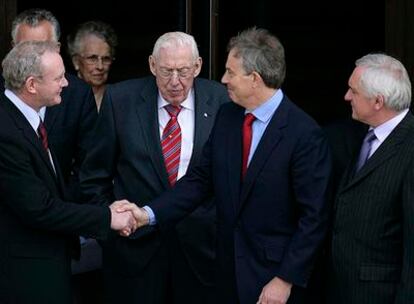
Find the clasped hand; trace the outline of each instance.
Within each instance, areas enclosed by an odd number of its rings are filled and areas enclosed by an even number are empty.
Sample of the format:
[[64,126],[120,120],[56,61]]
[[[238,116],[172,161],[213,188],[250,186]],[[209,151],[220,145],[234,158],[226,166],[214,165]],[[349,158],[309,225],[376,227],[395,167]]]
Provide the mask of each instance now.
[[124,236],[128,236],[133,233],[140,227],[147,225],[149,221],[149,217],[147,213],[144,209],[140,208],[135,204],[130,202],[127,200],[121,200],[113,202],[109,207],[111,211],[111,229],[118,231],[120,235]]

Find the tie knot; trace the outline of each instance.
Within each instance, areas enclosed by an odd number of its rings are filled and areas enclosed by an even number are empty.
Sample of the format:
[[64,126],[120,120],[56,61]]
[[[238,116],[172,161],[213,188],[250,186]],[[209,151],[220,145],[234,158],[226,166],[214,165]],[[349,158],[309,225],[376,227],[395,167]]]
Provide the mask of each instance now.
[[375,134],[373,129],[370,129],[367,133],[364,139],[364,142],[370,143],[377,138]]
[[39,124],[38,127],[37,131],[38,130],[40,136],[44,135],[45,131],[46,133],[46,129],[44,125],[44,124],[40,118]]
[[169,104],[164,107],[170,116],[171,117],[172,117],[176,118],[180,112],[182,107],[181,106],[177,106]]
[[244,121],[244,125],[251,126],[253,122],[256,118],[252,113],[247,113],[245,116]]

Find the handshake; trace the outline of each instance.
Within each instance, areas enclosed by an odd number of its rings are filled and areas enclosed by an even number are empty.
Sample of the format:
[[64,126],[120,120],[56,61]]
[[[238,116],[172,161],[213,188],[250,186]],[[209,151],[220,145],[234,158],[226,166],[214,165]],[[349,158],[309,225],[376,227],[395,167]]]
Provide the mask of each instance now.
[[135,230],[141,227],[149,224],[149,217],[147,211],[144,209],[139,207],[135,204],[130,202],[127,200],[114,201],[109,207],[111,212],[111,229],[118,231],[120,235],[126,237],[135,232]]

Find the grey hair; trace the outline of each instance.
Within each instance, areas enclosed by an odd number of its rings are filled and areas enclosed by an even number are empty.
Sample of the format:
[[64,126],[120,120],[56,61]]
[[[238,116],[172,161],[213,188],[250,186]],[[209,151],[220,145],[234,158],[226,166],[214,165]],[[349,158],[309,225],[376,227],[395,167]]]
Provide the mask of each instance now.
[[12,25],[11,35],[13,43],[15,44],[18,42],[16,41],[18,29],[20,25],[25,24],[29,25],[30,27],[34,27],[38,26],[41,22],[45,21],[50,22],[53,28],[53,38],[55,42],[59,42],[61,32],[60,31],[60,26],[55,16],[49,11],[42,9],[29,9],[22,12],[13,20]]
[[108,24],[101,21],[89,21],[79,25],[76,29],[74,33],[70,34],[67,39],[68,43],[68,52],[71,57],[80,54],[81,50],[83,46],[83,39],[90,35],[96,36],[104,41],[109,45],[111,57],[115,57],[115,49],[118,44],[117,36],[113,28]]
[[199,53],[197,45],[193,36],[186,33],[176,31],[178,32],[169,32],[164,34],[158,38],[154,46],[153,50],[152,55],[155,59],[159,59],[159,53],[161,48],[180,47],[187,46],[191,47],[192,55],[195,62],[199,57]]
[[387,107],[395,111],[399,112],[410,107],[411,101],[411,83],[407,71],[401,62],[394,58],[385,54],[376,53],[364,56],[357,60],[356,59],[355,66],[363,68],[359,82],[361,87],[364,92],[366,97],[371,98],[380,95],[384,97],[384,102]]
[[2,62],[3,73],[2,74],[5,81],[5,88],[18,93],[23,88],[28,77],[33,76],[38,77],[42,77],[42,55],[48,52],[54,52],[59,53],[60,47],[59,43],[48,41],[24,41],[14,46],[10,52],[6,56]]
[[267,87],[274,88],[280,88],[284,81],[286,73],[285,53],[284,48],[278,38],[265,29],[253,27],[242,32],[230,39],[227,49],[228,53],[233,50],[235,57],[241,59],[244,71],[249,74],[255,71],[261,76]]

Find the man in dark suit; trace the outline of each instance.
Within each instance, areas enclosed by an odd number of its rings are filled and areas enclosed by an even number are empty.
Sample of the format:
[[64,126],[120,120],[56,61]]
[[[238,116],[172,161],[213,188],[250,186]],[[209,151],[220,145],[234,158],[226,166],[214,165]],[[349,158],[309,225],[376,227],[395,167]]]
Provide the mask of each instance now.
[[[49,138],[49,142],[56,156],[57,161],[62,173],[65,185],[68,190],[69,199],[79,201],[80,197],[79,179],[78,177],[80,166],[84,159],[87,151],[86,143],[89,132],[93,129],[97,116],[97,111],[92,89],[84,81],[73,75],[66,73],[65,77],[68,81],[68,85],[62,91],[62,102],[54,107],[41,109],[41,116],[45,123]],[[79,303],[86,302],[100,302],[103,291],[103,279],[100,271],[101,255],[101,249],[94,239],[82,238],[80,257],[82,259],[78,262],[79,256],[73,260],[73,269],[79,272],[73,279]],[[17,15],[13,22],[11,34],[13,44],[28,40],[49,41],[58,42],[60,37],[60,26],[54,15],[49,11],[42,9],[28,9]],[[97,267],[98,264],[98,270],[90,267]]]
[[352,118],[370,126],[367,134],[362,142],[361,149],[354,156],[353,160],[346,170],[339,187],[335,202],[333,227],[330,250],[328,285],[328,303],[337,304],[392,304],[414,303],[414,267],[413,263],[414,251],[414,165],[414,118],[409,111],[411,100],[411,86],[409,77],[404,67],[398,60],[383,54],[371,54],[356,60],[356,66],[348,82],[349,88],[345,96],[352,106]]
[[326,142],[321,130],[314,121],[287,98],[280,88],[285,76],[285,63],[283,47],[278,39],[265,30],[252,28],[231,39],[225,73],[222,79],[233,102],[222,106],[219,112],[199,165],[195,167],[169,192],[140,209],[133,210],[140,224],[158,225],[161,230],[165,232],[180,219],[199,205],[204,198],[214,193],[216,202],[218,222],[217,245],[217,294],[216,303],[306,303],[305,290],[318,249],[325,235],[328,211],[325,197],[330,173],[330,158]]
[[[199,161],[202,148],[208,137],[219,106],[229,100],[224,86],[215,82],[198,78],[202,63],[193,37],[180,31],[163,34],[156,42],[149,63],[153,76],[119,83],[109,87],[104,98],[94,134],[96,138],[81,170],[81,184],[86,196],[92,201],[102,202],[111,201],[114,197],[125,198],[137,203],[144,203],[156,197],[174,185],[177,180]],[[126,240],[119,236],[103,244],[103,262],[108,296],[111,303],[127,302],[134,303],[215,303],[210,300],[212,292],[215,231],[215,209],[211,199],[207,198],[204,203],[167,235],[149,234],[139,238]],[[171,138],[181,138],[170,154],[174,156],[170,164],[167,140]],[[174,131],[169,134],[171,123],[179,121]],[[176,108],[179,114],[169,113]]]
[[331,187],[332,197],[336,193],[342,177],[347,167],[352,160],[352,156],[359,150],[361,141],[362,141],[368,129],[368,126],[358,121],[348,118],[337,121],[326,126],[323,129],[325,133],[330,147],[332,158],[332,170]]
[[[44,118],[45,125],[48,132],[50,146],[52,147],[56,155],[65,183],[68,188],[71,199],[79,200],[79,182],[78,175],[80,166],[87,152],[86,142],[87,136],[94,125],[97,117],[97,111],[96,106],[91,88],[83,81],[73,75],[66,73],[65,76],[68,81],[68,85],[62,91],[62,102],[58,105],[48,109],[44,108],[41,113],[42,118]],[[60,27],[58,22],[51,12],[41,9],[30,9],[20,13],[13,21],[11,34],[12,36],[12,42],[15,46],[19,42],[32,40],[43,41],[53,41],[58,42],[60,37]]]
[[0,303],[39,303],[72,304],[70,282],[70,260],[72,253],[79,249],[78,234],[104,239],[108,237],[111,228],[133,230],[134,220],[130,213],[116,213],[116,207],[125,202],[119,202],[109,208],[105,206],[82,205],[65,201],[65,193],[62,176],[52,149],[48,144],[47,132],[39,115],[41,107],[57,105],[61,102],[60,92],[68,83],[64,75],[63,62],[59,54],[59,46],[54,42],[28,41],[19,44],[11,50],[2,63],[6,91],[0,94],[0,194]]

